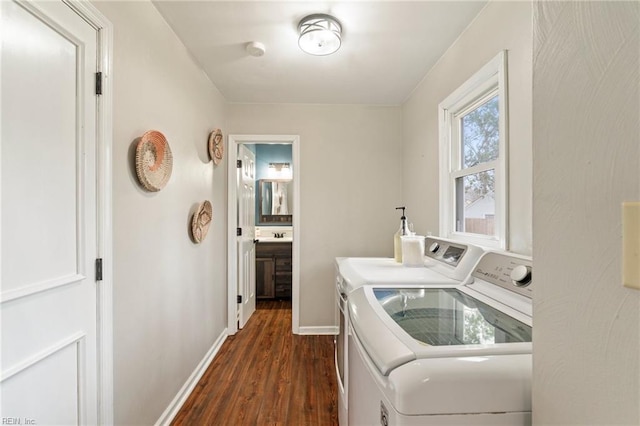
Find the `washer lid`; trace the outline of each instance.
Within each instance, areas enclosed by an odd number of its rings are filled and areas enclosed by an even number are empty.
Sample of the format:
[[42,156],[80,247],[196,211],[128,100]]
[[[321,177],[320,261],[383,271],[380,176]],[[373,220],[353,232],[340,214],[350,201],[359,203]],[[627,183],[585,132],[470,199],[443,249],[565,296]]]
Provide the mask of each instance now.
[[532,342],[532,330],[530,326],[497,309],[454,288],[373,288],[373,294],[377,301],[394,323],[417,341],[425,345],[436,346],[490,345],[502,343]]
[[381,323],[377,313],[371,308],[361,287],[349,295],[349,317],[351,326],[357,338],[373,362],[383,375],[387,375],[391,370],[416,358],[416,353],[409,348],[390,330]]
[[396,368],[415,359],[470,357],[517,354],[530,354],[532,349],[531,340],[531,318],[487,298],[480,300],[462,286],[444,286],[436,288],[424,286],[393,288],[378,286],[364,286],[349,294],[349,310],[352,326],[357,338],[382,375],[387,375]]

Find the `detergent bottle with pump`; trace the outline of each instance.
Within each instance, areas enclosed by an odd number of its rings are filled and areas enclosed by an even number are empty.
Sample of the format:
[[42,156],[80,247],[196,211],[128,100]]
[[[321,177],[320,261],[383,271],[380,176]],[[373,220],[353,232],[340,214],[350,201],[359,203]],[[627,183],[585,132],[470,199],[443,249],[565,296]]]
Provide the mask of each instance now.
[[405,206],[401,207],[397,207],[396,210],[402,210],[401,222],[399,230],[395,233],[394,238],[394,258],[396,262],[401,263],[403,262],[402,253],[402,242],[401,237],[410,235],[410,232],[406,216],[405,215]]

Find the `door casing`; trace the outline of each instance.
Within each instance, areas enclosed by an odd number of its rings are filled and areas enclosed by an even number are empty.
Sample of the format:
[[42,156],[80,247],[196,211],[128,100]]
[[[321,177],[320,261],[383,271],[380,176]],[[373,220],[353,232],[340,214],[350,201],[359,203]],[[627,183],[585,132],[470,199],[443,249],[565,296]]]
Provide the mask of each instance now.
[[231,335],[238,331],[237,320],[237,284],[238,280],[237,271],[238,263],[236,245],[237,209],[237,175],[238,145],[243,144],[279,143],[292,145],[293,173],[293,191],[294,195],[292,224],[293,228],[292,251],[292,331],[295,335],[299,333],[300,257],[300,219],[301,215],[300,202],[300,135],[232,135],[228,136],[227,164],[228,170],[228,198],[227,227],[228,231],[227,246],[227,255],[228,263],[227,267],[228,323],[227,332]]
[[98,373],[98,424],[111,425],[114,421],[113,390],[113,262],[112,193],[112,177],[113,87],[113,25],[97,8],[87,1],[73,0],[61,0],[98,31],[98,71],[102,73],[102,94],[97,97],[96,161],[97,177],[96,187],[97,191],[97,242],[97,256],[103,259],[102,270],[102,280],[97,287],[98,332],[97,337]]

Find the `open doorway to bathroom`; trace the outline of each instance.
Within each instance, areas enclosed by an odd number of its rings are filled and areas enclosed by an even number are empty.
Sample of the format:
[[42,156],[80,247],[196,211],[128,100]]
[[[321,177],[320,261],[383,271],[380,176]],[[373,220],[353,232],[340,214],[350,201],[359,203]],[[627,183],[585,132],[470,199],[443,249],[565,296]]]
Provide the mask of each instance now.
[[[228,332],[234,335],[248,320],[254,304],[260,309],[291,309],[292,332],[298,334],[299,302],[300,175],[299,154],[299,137],[295,135],[230,135],[228,141]],[[253,162],[252,168],[242,163]]]

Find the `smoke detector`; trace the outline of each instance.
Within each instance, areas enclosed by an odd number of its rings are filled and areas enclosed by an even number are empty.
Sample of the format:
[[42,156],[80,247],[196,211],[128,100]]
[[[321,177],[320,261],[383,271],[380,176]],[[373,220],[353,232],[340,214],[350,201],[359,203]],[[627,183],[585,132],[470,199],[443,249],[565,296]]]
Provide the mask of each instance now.
[[253,41],[255,42],[249,42],[245,47],[246,51],[252,56],[257,57],[263,56],[266,50],[264,44],[257,42]]

